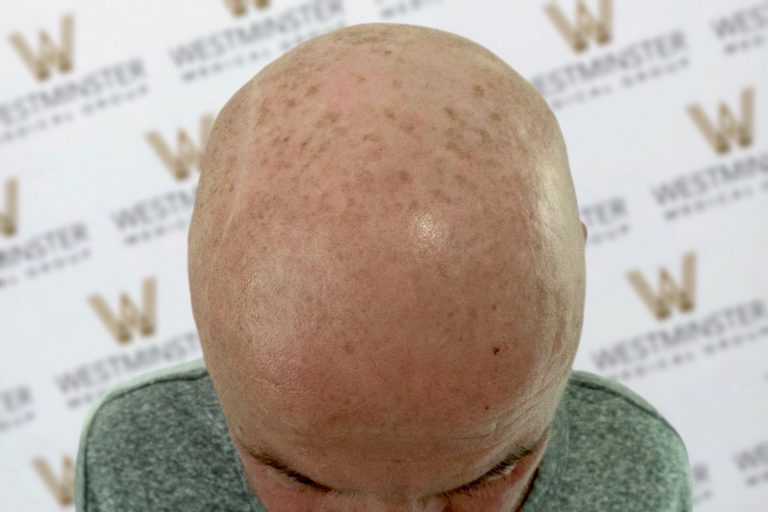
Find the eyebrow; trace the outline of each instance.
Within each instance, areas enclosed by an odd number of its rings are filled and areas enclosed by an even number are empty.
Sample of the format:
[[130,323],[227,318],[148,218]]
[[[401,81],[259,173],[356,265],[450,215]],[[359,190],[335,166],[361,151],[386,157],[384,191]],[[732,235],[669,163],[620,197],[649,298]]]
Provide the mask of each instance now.
[[[468,483],[440,493],[445,494],[457,493],[474,489],[492,480],[499,474],[515,465],[523,458],[539,449],[545,442],[551,429],[551,425],[542,434],[539,439],[530,443],[514,447],[500,462],[484,474]],[[353,494],[353,491],[339,490],[319,483],[295,470],[275,456],[266,451],[251,447],[245,447],[249,454],[262,464],[273,468],[288,477],[310,487],[326,492],[333,491],[345,494]]]

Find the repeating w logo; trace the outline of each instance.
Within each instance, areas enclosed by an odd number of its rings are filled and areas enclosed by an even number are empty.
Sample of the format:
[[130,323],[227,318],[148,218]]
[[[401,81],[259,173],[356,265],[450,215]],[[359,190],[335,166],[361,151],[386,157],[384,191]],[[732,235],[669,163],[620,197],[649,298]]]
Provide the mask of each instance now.
[[586,5],[584,0],[578,0],[577,5],[575,26],[571,23],[557,4],[553,3],[545,6],[545,11],[558,30],[575,52],[584,52],[588,46],[588,39],[593,38],[599,44],[606,44],[612,40],[612,21],[613,15],[612,0],[599,0],[599,14],[596,18]]
[[125,344],[132,338],[131,329],[138,331],[144,337],[154,334],[156,327],[156,282],[154,278],[148,278],[143,281],[142,307],[140,311],[127,294],[121,292],[120,299],[120,308],[119,317],[115,315],[100,295],[96,294],[89,297],[88,301],[114,338],[120,343]]
[[[225,0],[226,5],[234,16],[241,16],[245,15],[248,9],[246,0]],[[262,10],[268,8],[270,5],[270,0],[251,0],[257,9]]]
[[18,183],[16,179],[8,179],[5,184],[5,211],[0,211],[0,233],[10,237],[16,233],[18,222]]
[[670,316],[672,308],[676,306],[683,312],[691,311],[695,304],[695,256],[692,252],[683,256],[682,273],[682,285],[678,286],[665,268],[660,269],[659,292],[655,293],[641,274],[637,271],[632,271],[627,274],[627,278],[655,317],[659,320],[664,320]]
[[688,111],[693,121],[705,137],[716,153],[723,154],[729,152],[731,147],[729,140],[735,141],[741,147],[749,146],[753,142],[754,128],[754,109],[755,97],[754,88],[750,87],[743,90],[741,96],[741,118],[740,122],[724,102],[720,103],[718,113],[718,126],[715,126],[699,105],[695,104],[688,107]]
[[62,475],[59,479],[54,472],[45,459],[38,457],[33,460],[33,465],[45,484],[56,500],[61,506],[67,506],[74,503],[74,464],[72,458],[66,455],[63,457],[62,470]]
[[199,171],[202,161],[202,156],[213,122],[213,115],[206,114],[201,117],[200,124],[200,147],[195,146],[188,134],[182,129],[177,130],[178,153],[174,153],[159,132],[151,131],[146,134],[146,139],[161,159],[163,163],[175,179],[181,181],[189,176],[189,167],[196,167]]
[[12,34],[9,38],[11,43],[34,75],[40,81],[46,80],[50,75],[51,68],[56,68],[63,73],[72,69],[73,60],[74,20],[72,15],[64,15],[61,20],[61,41],[58,47],[44,30],[39,32],[39,51],[37,55],[20,33]]

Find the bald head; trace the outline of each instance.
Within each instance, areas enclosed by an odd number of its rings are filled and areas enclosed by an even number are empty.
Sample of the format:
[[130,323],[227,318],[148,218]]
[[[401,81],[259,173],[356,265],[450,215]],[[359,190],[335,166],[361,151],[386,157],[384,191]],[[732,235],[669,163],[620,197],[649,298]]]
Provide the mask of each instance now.
[[[365,24],[337,30],[301,44],[264,68],[235,94],[219,113],[208,141],[189,238],[189,275],[193,309],[208,367],[254,492],[281,510],[318,510],[321,503],[333,510],[363,510],[340,496],[293,494],[281,475],[248,455],[261,449],[326,487],[353,490],[369,502],[401,507],[451,498],[438,494],[482,475],[512,448],[545,435],[570,371],[580,335],[584,293],[584,241],[563,141],[554,116],[536,90],[489,50],[455,34],[411,25]],[[471,506],[518,504],[536,468],[531,454],[530,469]]]

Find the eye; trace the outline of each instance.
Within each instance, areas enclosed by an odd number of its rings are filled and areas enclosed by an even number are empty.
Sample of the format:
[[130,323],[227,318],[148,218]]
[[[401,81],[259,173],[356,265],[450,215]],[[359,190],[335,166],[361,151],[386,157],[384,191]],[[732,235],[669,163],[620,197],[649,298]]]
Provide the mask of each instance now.
[[[440,493],[441,496],[449,498],[454,496],[461,495],[472,496],[472,492],[478,491],[491,486],[511,473],[517,465],[513,465],[494,470],[489,474],[492,478],[471,486],[463,488],[453,491]],[[302,491],[306,491],[339,496],[356,497],[358,493],[349,491],[330,489],[323,489],[315,487],[303,479],[292,475],[288,475],[281,473],[283,477],[298,485]]]
[[313,492],[323,494],[328,494],[338,496],[356,496],[357,493],[347,491],[330,489],[320,488],[312,485],[303,478],[299,478],[293,475],[288,475],[282,472],[281,475],[297,485],[301,491]]
[[497,482],[510,474],[515,466],[510,466],[498,469],[489,474],[496,477],[481,482],[472,486],[463,488],[453,491],[441,493],[441,496],[448,498],[459,495],[472,496],[472,492],[478,491],[493,485]]

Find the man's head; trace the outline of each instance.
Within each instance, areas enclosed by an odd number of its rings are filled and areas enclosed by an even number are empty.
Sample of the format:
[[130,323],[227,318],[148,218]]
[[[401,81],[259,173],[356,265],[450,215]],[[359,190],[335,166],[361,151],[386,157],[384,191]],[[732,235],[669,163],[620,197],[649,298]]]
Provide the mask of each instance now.
[[[192,304],[206,362],[250,485],[270,511],[508,511],[522,501],[546,447],[547,433],[569,375],[581,333],[584,293],[584,242],[565,147],[555,118],[535,89],[490,51],[462,37],[434,29],[400,24],[363,24],[340,29],[305,42],[266,66],[234,95],[218,115],[207,146],[189,238],[189,273]],[[441,494],[471,482],[497,465],[514,448],[532,444],[544,439],[504,477],[470,494]],[[326,488],[317,489],[294,480],[267,464],[276,460]]]

